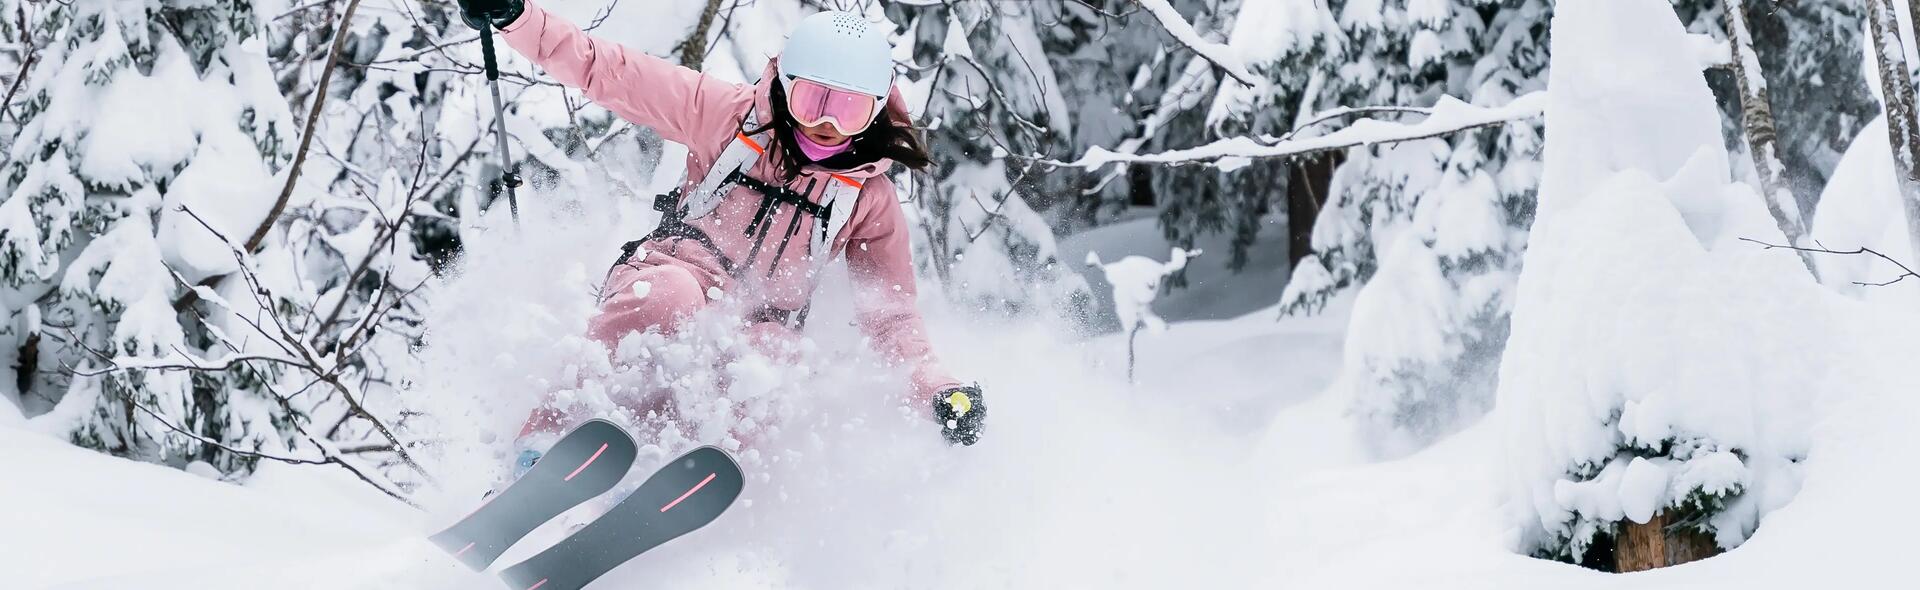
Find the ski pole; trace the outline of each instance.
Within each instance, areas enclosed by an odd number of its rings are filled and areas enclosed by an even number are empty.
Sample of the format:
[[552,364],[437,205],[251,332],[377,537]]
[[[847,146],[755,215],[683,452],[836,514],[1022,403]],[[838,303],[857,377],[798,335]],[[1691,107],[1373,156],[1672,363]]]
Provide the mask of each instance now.
[[504,110],[499,85],[499,72],[492,39],[492,27],[487,27],[481,31],[480,39],[482,47],[485,73],[490,87],[495,120],[495,131],[502,172],[501,182],[504,186],[509,203],[510,211],[515,227],[519,226],[516,189],[521,183],[520,177],[513,171],[504,119]]

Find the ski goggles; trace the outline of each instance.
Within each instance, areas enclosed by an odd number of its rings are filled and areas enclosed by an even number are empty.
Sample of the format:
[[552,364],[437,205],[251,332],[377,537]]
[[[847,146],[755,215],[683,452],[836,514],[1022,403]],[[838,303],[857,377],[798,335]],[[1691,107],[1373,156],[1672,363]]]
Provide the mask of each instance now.
[[784,78],[788,111],[798,123],[811,128],[827,122],[842,134],[850,136],[858,134],[870,127],[880,113],[881,99],[869,94],[842,89],[802,78]]

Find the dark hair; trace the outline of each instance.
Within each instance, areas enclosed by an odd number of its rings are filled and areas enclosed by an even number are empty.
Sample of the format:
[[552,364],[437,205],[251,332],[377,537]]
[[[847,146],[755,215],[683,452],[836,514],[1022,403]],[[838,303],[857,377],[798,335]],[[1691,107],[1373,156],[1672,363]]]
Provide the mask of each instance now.
[[[778,174],[787,179],[794,177],[805,164],[816,163],[831,169],[849,169],[882,159],[889,159],[915,171],[927,169],[931,164],[931,157],[920,135],[920,130],[909,121],[896,119],[894,111],[886,111],[867,129],[852,137],[852,149],[819,162],[808,159],[800,150],[786,147],[786,142],[791,142],[798,125],[787,108],[783,85],[777,80],[772,83],[770,99],[774,113],[773,120],[759,128],[745,131],[746,135],[756,135],[770,130],[774,132],[773,144],[784,146],[778,152]],[[887,109],[884,101],[880,108]]]

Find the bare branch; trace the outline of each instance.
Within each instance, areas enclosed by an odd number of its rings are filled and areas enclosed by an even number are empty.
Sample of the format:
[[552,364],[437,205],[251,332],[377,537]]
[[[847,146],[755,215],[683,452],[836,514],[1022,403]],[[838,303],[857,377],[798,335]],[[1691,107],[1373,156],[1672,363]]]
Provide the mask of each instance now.
[[245,243],[245,250],[251,252],[257,249],[286,206],[296,185],[307,154],[310,149],[320,117],[326,103],[332,75],[344,52],[345,41],[351,29],[351,20],[361,0],[350,0],[335,29],[335,35],[321,76],[313,95],[313,101],[305,123],[300,145],[290,166],[285,183],[280,194],[266,216]]
[[1870,287],[1883,287],[1898,283],[1908,278],[1920,279],[1920,275],[1906,265],[1891,257],[1876,250],[1862,246],[1853,250],[1843,251],[1829,249],[1823,246],[1815,247],[1806,247],[1791,245],[1778,245],[1743,237],[1740,240],[1760,245],[1769,250],[1774,249],[1786,249],[1806,253],[1816,253],[1842,255],[1872,255],[1888,262],[1900,268],[1904,273],[1892,279],[1882,282],[1873,282],[1851,281],[1854,285]]
[[6,117],[10,116],[12,111],[11,107],[13,98],[28,76],[30,69],[35,63],[38,55],[30,53],[22,63],[19,73],[10,86],[4,97],[0,97],[0,121],[4,121]]
[[602,7],[590,21],[586,26],[581,28],[585,32],[592,32],[600,27],[611,17],[612,13],[619,3],[619,0],[612,0]]
[[454,39],[433,44],[409,54],[377,60],[357,65],[368,66],[399,62],[412,62],[429,53],[440,52],[451,47],[477,42],[479,38],[478,32]]
[[[399,439],[385,423],[366,409],[361,400],[355,397],[351,388],[339,378],[338,373],[347,366],[340,362],[329,363],[322,360],[324,356],[298,337],[292,331],[273,310],[270,292],[252,271],[248,254],[189,208],[180,205],[180,209],[228,246],[239,267],[238,271],[259,309],[264,310],[274,329],[271,333],[256,320],[239,314],[237,310],[228,309],[297,360],[295,366],[315,376],[320,381],[333,387],[354,413],[374,426],[379,433],[396,446],[400,445]],[[396,455],[430,483],[438,481],[405,450],[396,449]]]
[[[321,460],[272,454],[257,451],[240,449],[203,436],[180,427],[167,420],[157,412],[140,403],[125,392],[114,390],[124,400],[170,430],[200,442],[240,456],[271,460],[293,464],[322,465],[337,465],[353,474],[359,479],[390,497],[416,508],[421,507],[417,503],[374,479],[321,444],[301,427],[298,420],[293,420],[294,428],[323,454]],[[114,361],[103,353],[79,343],[80,348],[100,358],[106,358],[110,364]],[[68,370],[75,374],[88,374],[69,365]],[[269,392],[280,400],[282,407],[286,407],[285,398]],[[76,335],[70,335],[77,345],[80,341]]]

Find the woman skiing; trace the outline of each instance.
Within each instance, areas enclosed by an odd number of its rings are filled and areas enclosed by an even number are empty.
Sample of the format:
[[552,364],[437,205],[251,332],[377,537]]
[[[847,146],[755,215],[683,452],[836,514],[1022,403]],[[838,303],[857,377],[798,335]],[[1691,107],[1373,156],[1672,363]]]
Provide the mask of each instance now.
[[[788,337],[803,324],[819,268],[834,257],[845,256],[854,282],[857,323],[884,356],[911,366],[914,399],[925,400],[949,442],[972,445],[979,436],[985,409],[978,387],[962,385],[942,370],[928,345],[917,309],[908,233],[894,186],[884,174],[895,162],[920,170],[930,159],[892,82],[891,46],[882,32],[857,15],[825,11],[803,19],[757,85],[735,85],[592,36],[528,0],[459,0],[467,23],[478,29],[498,27],[506,43],[567,85],[620,116],[688,147],[686,183],[656,203],[664,219],[653,233],[627,244],[607,279],[598,314],[588,322],[590,335],[613,349],[626,334],[651,329],[672,333],[678,323],[722,295],[742,300],[749,333],[757,339]],[[563,431],[565,417],[545,408],[529,420],[528,430]]]

